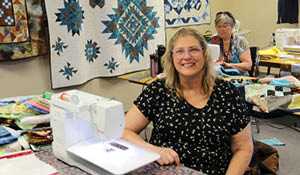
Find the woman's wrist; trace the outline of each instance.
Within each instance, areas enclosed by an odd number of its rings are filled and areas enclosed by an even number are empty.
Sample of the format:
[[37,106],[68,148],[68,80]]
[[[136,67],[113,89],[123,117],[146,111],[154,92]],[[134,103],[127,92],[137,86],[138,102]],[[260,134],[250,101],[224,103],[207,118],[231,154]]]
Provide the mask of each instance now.
[[224,62],[224,66],[227,68],[234,68],[233,64]]

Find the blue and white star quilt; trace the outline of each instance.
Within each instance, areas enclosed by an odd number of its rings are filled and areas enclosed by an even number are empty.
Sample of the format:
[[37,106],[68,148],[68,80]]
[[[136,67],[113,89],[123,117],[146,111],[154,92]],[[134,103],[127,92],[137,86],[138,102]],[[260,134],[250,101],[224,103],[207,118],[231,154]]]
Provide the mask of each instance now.
[[135,71],[149,68],[149,54],[154,53],[157,45],[161,44],[165,45],[165,25],[163,1],[143,0],[116,0],[112,1],[108,0],[46,0],[46,7],[50,32],[51,64],[51,74],[52,88],[58,88],[82,84],[96,77],[111,77]]

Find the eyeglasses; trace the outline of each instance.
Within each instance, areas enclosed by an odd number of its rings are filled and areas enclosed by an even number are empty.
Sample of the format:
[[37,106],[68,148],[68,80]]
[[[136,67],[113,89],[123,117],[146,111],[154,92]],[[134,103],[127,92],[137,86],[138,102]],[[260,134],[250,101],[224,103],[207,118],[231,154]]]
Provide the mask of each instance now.
[[202,47],[191,47],[189,48],[179,48],[173,49],[172,54],[173,52],[173,56],[178,57],[182,57],[184,56],[186,52],[190,55],[193,56],[198,56],[202,51]]
[[216,28],[226,28],[231,27],[233,26],[227,23],[222,23],[224,24],[220,23],[222,24],[218,24],[217,23]]

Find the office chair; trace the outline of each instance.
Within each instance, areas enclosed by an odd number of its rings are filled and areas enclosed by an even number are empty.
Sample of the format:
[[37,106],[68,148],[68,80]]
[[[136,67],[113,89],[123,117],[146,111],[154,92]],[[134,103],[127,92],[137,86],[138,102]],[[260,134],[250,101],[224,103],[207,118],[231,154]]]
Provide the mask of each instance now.
[[253,46],[254,47],[250,47],[250,51],[252,63],[251,69],[252,70],[248,71],[249,75],[253,77],[254,75],[254,77],[258,76],[259,72],[258,65],[259,64],[258,59],[257,53],[259,49],[259,47]]

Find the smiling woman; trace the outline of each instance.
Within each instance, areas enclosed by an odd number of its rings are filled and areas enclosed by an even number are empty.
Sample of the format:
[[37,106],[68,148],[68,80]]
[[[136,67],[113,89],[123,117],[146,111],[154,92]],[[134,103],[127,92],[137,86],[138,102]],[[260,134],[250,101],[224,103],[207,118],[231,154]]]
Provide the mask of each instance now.
[[[159,165],[180,164],[198,170],[210,175],[237,174],[243,174],[247,168],[252,154],[253,146],[246,105],[240,96],[233,90],[234,86],[228,82],[216,79],[212,60],[207,53],[207,45],[203,37],[195,30],[186,28],[182,28],[176,32],[169,42],[167,49],[163,57],[165,78],[157,80],[148,85],[134,102],[133,107],[127,112],[125,120],[125,129],[122,137],[145,148],[160,154],[160,158],[158,161]],[[138,134],[152,121],[153,123],[153,131],[149,143],[144,141]]]
[[[166,80],[166,86],[172,88],[179,89],[178,93],[182,94],[179,85],[179,80],[180,72],[180,65],[184,65],[181,68],[186,67],[190,65],[190,69],[198,68],[194,70],[207,75],[201,80],[202,87],[205,94],[209,94],[213,87],[215,78],[215,74],[212,59],[208,56],[207,49],[207,44],[202,36],[197,32],[191,29],[183,28],[176,33],[171,39],[169,43],[168,47],[163,59],[164,61],[164,69],[165,73],[168,77]],[[173,53],[177,50],[177,51],[182,51],[180,55]],[[184,54],[188,51],[183,51],[183,49],[189,50],[189,54]],[[180,59],[172,60],[176,58],[182,58]],[[200,77],[202,78],[202,76],[197,76]],[[175,69],[178,68],[178,70]]]

